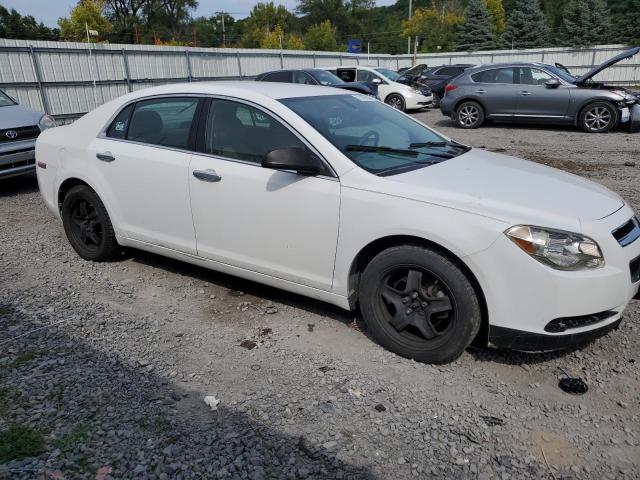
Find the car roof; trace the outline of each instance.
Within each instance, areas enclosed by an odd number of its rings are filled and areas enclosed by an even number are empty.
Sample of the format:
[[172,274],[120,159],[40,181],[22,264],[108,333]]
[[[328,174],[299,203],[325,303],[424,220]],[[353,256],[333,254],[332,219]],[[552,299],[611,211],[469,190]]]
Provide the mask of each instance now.
[[170,84],[136,91],[134,94],[130,94],[129,98],[139,98],[156,95],[183,94],[225,95],[239,97],[250,97],[256,98],[265,97],[277,100],[286,98],[306,97],[345,94],[353,94],[353,92],[322,86],[275,82],[261,82],[249,80],[239,80],[237,81],[210,81]]
[[547,66],[547,64],[540,62],[511,61],[511,62],[489,63],[478,65],[473,68],[468,69],[467,71],[480,69],[493,68],[502,68],[524,66],[537,66],[542,67]]

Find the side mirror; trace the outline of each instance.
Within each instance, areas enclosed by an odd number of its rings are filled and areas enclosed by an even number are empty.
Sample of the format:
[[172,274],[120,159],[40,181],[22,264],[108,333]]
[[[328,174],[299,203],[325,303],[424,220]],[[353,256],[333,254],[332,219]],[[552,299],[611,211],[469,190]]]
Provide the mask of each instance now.
[[305,175],[316,175],[320,173],[320,164],[316,156],[306,149],[298,147],[287,147],[273,150],[265,155],[262,161],[262,167],[278,170],[292,170]]
[[378,85],[382,83],[382,80],[378,78],[373,78],[372,81],[372,83],[377,84],[378,84]]
[[550,79],[545,82],[545,87],[550,89],[557,88],[561,85],[561,83],[558,79],[554,78]]

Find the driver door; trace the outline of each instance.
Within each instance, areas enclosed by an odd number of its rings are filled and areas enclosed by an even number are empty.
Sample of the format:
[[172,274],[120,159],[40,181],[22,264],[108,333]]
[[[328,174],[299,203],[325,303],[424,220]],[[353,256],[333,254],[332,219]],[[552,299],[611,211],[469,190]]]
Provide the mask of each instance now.
[[548,80],[555,78],[548,73],[540,69],[528,67],[519,67],[519,87],[517,97],[516,117],[534,117],[547,118],[550,120],[564,118],[567,114],[570,101],[570,93],[568,87],[562,83],[558,86],[554,88],[547,88],[545,84]]
[[189,178],[191,205],[197,240],[197,252],[199,256],[252,271],[324,290],[331,289],[339,223],[340,185],[338,178],[326,176],[309,176],[290,171],[271,170],[261,166],[262,157],[276,148],[295,147],[309,148],[298,136],[273,116],[260,109],[242,102],[228,99],[212,99],[209,104],[204,127],[200,129],[198,151],[191,159]]

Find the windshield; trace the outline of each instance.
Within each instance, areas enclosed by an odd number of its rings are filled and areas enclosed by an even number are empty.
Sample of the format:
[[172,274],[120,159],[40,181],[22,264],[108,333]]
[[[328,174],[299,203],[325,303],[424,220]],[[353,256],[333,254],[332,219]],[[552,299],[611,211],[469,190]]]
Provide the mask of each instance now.
[[398,74],[398,73],[386,68],[376,68],[375,70],[380,73],[387,78],[392,81],[396,81],[401,75]]
[[16,103],[7,95],[1,90],[0,91],[0,107],[16,105]]
[[571,83],[575,83],[576,79],[577,78],[573,76],[567,71],[557,67],[549,65],[545,65],[546,69],[553,74],[565,81]]
[[342,79],[331,73],[323,70],[313,70],[311,73],[314,78],[323,86],[328,86],[346,83]]
[[361,95],[332,95],[323,96],[292,98],[279,100],[305,120],[357,165],[374,174],[383,176],[401,173],[438,163],[466,152],[468,148],[450,141],[403,114],[372,97]]

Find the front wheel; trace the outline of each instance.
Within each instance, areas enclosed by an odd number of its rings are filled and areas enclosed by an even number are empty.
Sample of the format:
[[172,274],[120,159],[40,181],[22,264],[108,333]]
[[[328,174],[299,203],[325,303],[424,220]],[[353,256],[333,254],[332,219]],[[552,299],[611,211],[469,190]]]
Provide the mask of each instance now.
[[456,124],[460,127],[466,129],[474,129],[479,127],[484,123],[485,117],[484,110],[481,105],[476,102],[468,101],[463,103],[456,109],[455,116]]
[[606,102],[594,102],[583,109],[579,118],[579,125],[585,132],[592,133],[605,133],[611,131],[617,123],[617,112],[613,105]]
[[406,104],[404,99],[401,95],[397,94],[391,94],[386,98],[385,103],[386,103],[394,108],[399,110],[401,111],[405,111]]
[[103,261],[113,258],[119,250],[119,248],[111,222],[105,207],[96,192],[86,185],[77,185],[70,189],[63,199],[61,214],[66,235],[71,245],[81,258],[86,260],[97,261]]
[[371,334],[379,344],[396,354],[422,362],[442,364],[457,359],[477,335],[481,322],[481,309],[475,290],[463,271],[452,261],[434,250],[417,246],[406,245],[387,249],[376,256],[367,266],[362,275],[359,291],[359,301],[363,318]]

